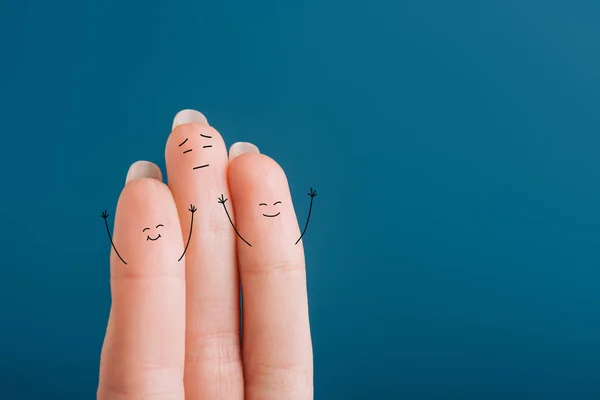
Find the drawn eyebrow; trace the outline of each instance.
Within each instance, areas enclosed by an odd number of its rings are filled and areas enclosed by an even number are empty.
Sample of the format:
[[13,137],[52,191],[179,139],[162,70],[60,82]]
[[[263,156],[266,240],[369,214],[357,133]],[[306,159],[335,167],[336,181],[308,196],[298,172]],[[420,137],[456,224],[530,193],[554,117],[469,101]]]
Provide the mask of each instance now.
[[282,203],[280,202],[282,201],[278,201],[273,204],[275,205]]
[[164,225],[160,224],[159,223],[156,227],[156,228],[160,227],[164,227]]
[[204,135],[205,134],[200,134],[200,136],[207,138],[212,138],[212,136]]
[[210,165],[208,164],[204,164],[206,165],[196,166],[198,167],[193,167],[193,171],[194,170],[202,168],[207,167]]
[[187,153],[192,151],[194,149],[191,149],[184,151],[183,154]]
[[265,203],[260,203],[259,206],[263,206],[261,205],[267,206],[267,204]]
[[203,146],[203,148],[209,148],[213,146],[211,145],[207,145]]
[[144,228],[143,231],[143,232],[147,230],[150,230],[150,228],[146,227],[148,228]]
[[188,141],[188,138],[186,138],[180,145],[179,143],[179,147],[180,147]]

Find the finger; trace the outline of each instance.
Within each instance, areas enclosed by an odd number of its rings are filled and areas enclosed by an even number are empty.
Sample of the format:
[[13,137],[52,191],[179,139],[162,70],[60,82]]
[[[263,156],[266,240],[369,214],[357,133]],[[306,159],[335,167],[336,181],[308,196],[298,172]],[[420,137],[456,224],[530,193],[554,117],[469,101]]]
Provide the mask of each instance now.
[[115,214],[113,249],[110,257],[112,302],[108,326],[102,351],[98,392],[98,399],[123,400],[145,398],[184,399],[183,380],[185,325],[185,286],[184,261],[177,262],[184,249],[177,211],[169,189],[160,180],[160,170],[153,164],[142,162],[133,164],[128,174],[128,180],[120,196]]
[[[300,233],[285,174],[276,162],[266,156],[255,153],[245,153],[234,158],[231,162],[228,173],[238,232],[251,246],[240,239],[237,243],[240,273],[243,292],[243,360],[247,399],[312,399],[312,350],[308,311],[304,256],[302,242],[295,244]],[[239,145],[233,145],[231,153],[239,152]]]
[[228,399],[234,400],[243,398],[243,379],[240,348],[239,317],[239,282],[236,263],[235,236],[217,201],[219,194],[228,192],[226,172],[228,162],[226,149],[223,140],[218,132],[208,125],[203,115],[195,111],[185,110],[176,116],[174,129],[166,144],[166,162],[169,180],[169,186],[173,193],[181,219],[183,236],[188,238],[189,226],[184,222],[189,220],[187,209],[192,202],[198,207],[194,223],[197,234],[192,235],[186,258],[187,311],[185,382],[187,398]]

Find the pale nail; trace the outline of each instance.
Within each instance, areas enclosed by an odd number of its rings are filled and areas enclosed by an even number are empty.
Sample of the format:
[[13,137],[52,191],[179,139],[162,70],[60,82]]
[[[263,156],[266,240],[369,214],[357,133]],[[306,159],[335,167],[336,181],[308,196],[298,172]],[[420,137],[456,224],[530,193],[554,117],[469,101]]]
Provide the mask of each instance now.
[[180,125],[191,123],[195,123],[203,125],[208,125],[207,118],[203,114],[198,111],[190,109],[186,109],[177,113],[173,120],[172,129]]
[[242,154],[247,153],[260,153],[258,147],[251,143],[245,142],[238,142],[233,144],[230,148],[229,153],[229,160],[230,162],[236,157]]
[[157,180],[162,181],[162,174],[160,168],[156,165],[150,162],[146,161],[137,161],[130,166],[126,179],[126,183],[133,180],[145,178],[152,178]]

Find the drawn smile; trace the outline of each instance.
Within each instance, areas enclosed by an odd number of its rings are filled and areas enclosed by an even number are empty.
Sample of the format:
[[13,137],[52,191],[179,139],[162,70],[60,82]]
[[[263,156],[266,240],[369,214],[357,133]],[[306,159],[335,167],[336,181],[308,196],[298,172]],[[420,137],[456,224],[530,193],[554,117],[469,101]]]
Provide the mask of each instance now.
[[263,214],[263,216],[268,217],[275,217],[281,214],[280,213],[279,211],[278,213],[273,215]]
[[159,239],[160,237],[161,239],[161,235],[160,234],[155,238],[151,238],[148,234],[147,239],[148,240],[155,241]]

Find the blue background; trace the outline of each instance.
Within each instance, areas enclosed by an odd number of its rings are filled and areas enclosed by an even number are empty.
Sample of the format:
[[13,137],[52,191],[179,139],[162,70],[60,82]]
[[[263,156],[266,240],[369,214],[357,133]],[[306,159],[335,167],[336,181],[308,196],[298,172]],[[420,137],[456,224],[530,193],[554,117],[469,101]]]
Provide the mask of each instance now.
[[307,214],[307,187],[318,189],[313,218],[305,239],[315,357],[316,399],[583,399],[600,398],[600,213],[600,135],[600,4],[596,1],[443,1],[423,0],[317,1],[149,1],[1,0],[0,5],[0,166],[3,178],[0,200],[0,244],[2,251],[0,290],[0,397],[7,399],[61,398],[74,399],[95,398],[99,357],[109,307],[108,244],[99,212],[114,209],[129,164],[145,158],[164,166],[164,146],[174,114],[182,108],[200,109],[223,134],[228,145],[239,140],[252,141],[287,170],[300,220]]

